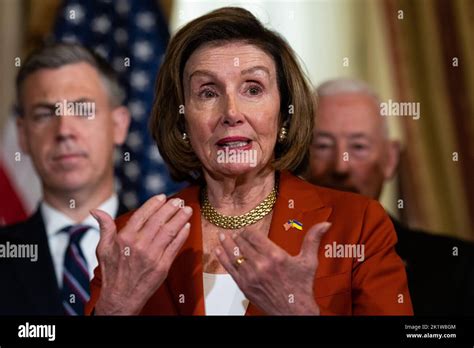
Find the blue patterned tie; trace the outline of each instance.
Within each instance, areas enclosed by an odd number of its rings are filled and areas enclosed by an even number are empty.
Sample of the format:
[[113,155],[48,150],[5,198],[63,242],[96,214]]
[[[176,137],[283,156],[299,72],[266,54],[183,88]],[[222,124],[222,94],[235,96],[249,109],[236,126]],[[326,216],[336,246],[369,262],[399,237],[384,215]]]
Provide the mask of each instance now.
[[90,297],[89,280],[89,273],[86,260],[82,252],[79,244],[82,238],[91,226],[77,225],[72,225],[61,230],[69,234],[69,243],[65,255],[64,262],[63,285],[61,293],[62,297],[62,302],[66,315],[84,315],[84,307]]

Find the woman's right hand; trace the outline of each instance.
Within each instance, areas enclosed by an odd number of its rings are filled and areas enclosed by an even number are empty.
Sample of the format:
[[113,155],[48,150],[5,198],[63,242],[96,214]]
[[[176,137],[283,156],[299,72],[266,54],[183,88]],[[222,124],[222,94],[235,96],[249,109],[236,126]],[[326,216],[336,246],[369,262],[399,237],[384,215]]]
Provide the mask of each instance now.
[[190,225],[188,221],[192,214],[192,209],[188,207],[181,207],[181,199],[177,198],[166,201],[166,196],[162,194],[151,198],[135,211],[126,224],[118,233],[113,219],[105,212],[98,210],[91,211],[92,215],[98,220],[100,227],[100,239],[97,249],[97,255],[101,271],[102,283],[100,295],[95,307],[95,315],[137,315],[149,299],[163,283],[178,252],[189,235]]

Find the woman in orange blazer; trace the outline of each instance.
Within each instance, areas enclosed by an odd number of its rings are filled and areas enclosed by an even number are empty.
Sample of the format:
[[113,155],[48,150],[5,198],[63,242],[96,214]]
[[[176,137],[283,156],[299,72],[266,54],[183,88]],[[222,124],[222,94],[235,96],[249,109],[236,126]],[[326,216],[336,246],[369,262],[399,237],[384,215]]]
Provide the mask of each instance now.
[[85,312],[97,314],[188,315],[234,315],[255,314],[278,315],[411,315],[412,311],[404,267],[395,251],[396,237],[392,224],[379,203],[361,196],[314,186],[296,177],[306,165],[313,126],[313,104],[309,87],[288,44],[276,33],[267,29],[248,11],[238,8],[222,8],[188,23],[171,40],[157,80],[154,105],[150,126],[161,153],[175,179],[191,181],[192,185],[169,199],[161,195],[153,197],[137,210],[114,221],[106,213],[96,210],[92,212],[101,225],[101,238],[97,251],[99,262],[91,287],[91,297]]

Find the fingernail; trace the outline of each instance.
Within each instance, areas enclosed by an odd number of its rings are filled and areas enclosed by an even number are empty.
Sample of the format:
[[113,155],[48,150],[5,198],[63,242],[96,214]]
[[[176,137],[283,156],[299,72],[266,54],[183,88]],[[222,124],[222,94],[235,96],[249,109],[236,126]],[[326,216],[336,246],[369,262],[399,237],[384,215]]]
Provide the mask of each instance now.
[[235,233],[232,235],[232,239],[236,239],[237,235],[237,233]]
[[156,195],[157,200],[161,202],[165,200],[166,199],[166,195],[165,194],[161,194],[157,196]]
[[176,207],[180,205],[181,199],[177,198],[172,201],[172,205]]
[[188,221],[184,226],[184,229],[189,229],[191,225]]
[[225,238],[226,238],[224,233],[221,232],[219,235],[219,238],[221,242],[225,240]]
[[220,248],[216,248],[215,251],[216,255],[220,255],[221,253],[221,252]]
[[325,232],[331,227],[332,223],[328,222],[324,222],[321,230],[324,233]]
[[102,222],[100,218],[95,212],[91,211],[90,212],[91,216],[98,222],[99,226],[99,228],[102,228]]
[[186,205],[183,209],[186,214],[191,214],[193,210],[192,209],[191,207],[187,206]]

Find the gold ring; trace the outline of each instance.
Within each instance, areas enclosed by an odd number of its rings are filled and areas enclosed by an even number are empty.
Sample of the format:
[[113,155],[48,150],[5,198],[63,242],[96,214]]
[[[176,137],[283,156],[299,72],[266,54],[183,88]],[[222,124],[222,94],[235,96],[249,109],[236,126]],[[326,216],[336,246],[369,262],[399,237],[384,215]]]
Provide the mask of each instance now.
[[245,257],[241,256],[239,257],[235,260],[235,263],[238,268],[246,259]]

